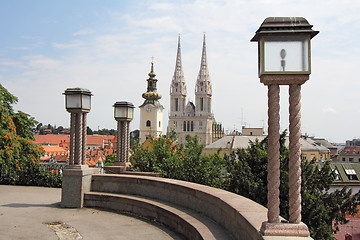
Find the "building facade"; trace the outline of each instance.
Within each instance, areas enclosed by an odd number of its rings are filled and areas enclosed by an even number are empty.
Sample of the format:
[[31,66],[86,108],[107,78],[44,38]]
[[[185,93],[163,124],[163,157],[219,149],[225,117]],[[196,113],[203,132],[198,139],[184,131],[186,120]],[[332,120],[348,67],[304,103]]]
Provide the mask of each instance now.
[[170,87],[170,106],[168,127],[168,131],[174,130],[178,137],[178,141],[181,143],[185,143],[187,135],[192,136],[198,136],[199,142],[201,144],[206,145],[210,144],[223,136],[223,129],[221,124],[216,123],[212,110],[212,85],[210,79],[207,63],[206,51],[205,34],[204,36],[201,61],[200,68],[195,87],[195,103],[191,102],[187,102],[187,95],[186,84],[182,68],[181,54],[180,37],[179,35],[176,63],[174,73]]
[[[212,154],[216,153],[221,148],[220,155],[222,156],[226,154],[230,154],[234,151],[241,149],[248,149],[251,142],[262,141],[268,136],[264,135],[229,135],[222,138],[211,144],[204,147],[202,153],[206,155]],[[330,160],[330,150],[324,146],[320,144],[315,143],[311,138],[305,137],[301,137],[300,141],[301,147],[301,156],[302,160],[307,161],[316,160],[314,161],[321,162]],[[285,139],[285,146],[289,148],[289,138],[288,135]]]
[[151,66],[151,70],[149,74],[149,78],[147,80],[147,92],[143,93],[142,96],[145,100],[141,106],[139,106],[140,110],[140,144],[144,143],[146,139],[153,137],[160,137],[162,134],[162,129],[163,121],[162,123],[163,115],[163,111],[164,107],[160,104],[159,100],[162,96],[157,91],[156,85],[158,80],[155,78],[156,74],[154,72],[154,66],[153,68],[154,63],[152,61]]
[[345,146],[344,148],[339,151],[338,159],[338,162],[355,163],[360,163],[360,146]]

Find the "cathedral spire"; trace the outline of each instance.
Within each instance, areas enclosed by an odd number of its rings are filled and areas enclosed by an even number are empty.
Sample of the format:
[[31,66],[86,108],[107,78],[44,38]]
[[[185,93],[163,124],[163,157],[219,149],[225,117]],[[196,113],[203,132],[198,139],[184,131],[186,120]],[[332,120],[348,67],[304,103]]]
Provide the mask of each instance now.
[[184,76],[182,68],[181,51],[180,39],[180,35],[179,33],[178,40],[178,45],[176,61],[175,69],[173,78],[173,82],[184,82]]
[[207,64],[206,47],[205,34],[204,32],[203,44],[202,55],[201,59],[201,63],[199,72],[196,85],[196,92],[205,92],[209,94],[211,94],[211,86],[208,68]]
[[182,69],[181,50],[180,39],[180,35],[179,33],[178,40],[178,44],[176,62],[174,74],[172,80],[170,92],[172,93],[176,93],[187,96],[186,95],[186,88],[184,74]]
[[179,33],[178,40],[178,45],[177,54],[175,70],[174,77],[179,76],[179,77],[183,77],[182,67],[181,54],[180,36],[180,35]]

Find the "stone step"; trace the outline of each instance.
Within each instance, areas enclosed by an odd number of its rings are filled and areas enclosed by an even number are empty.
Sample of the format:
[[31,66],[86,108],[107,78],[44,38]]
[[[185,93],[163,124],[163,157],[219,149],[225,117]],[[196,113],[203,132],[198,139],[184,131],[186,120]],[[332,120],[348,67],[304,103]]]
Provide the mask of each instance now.
[[150,198],[142,196],[115,193],[93,192],[87,192],[84,197],[84,206],[88,207],[105,209],[118,211],[120,212],[134,214],[152,221],[153,220],[166,226],[172,230],[181,234],[188,239],[200,240],[201,239],[223,239],[225,240],[234,239],[228,231],[212,220],[204,215],[184,207],[179,206],[165,201]]

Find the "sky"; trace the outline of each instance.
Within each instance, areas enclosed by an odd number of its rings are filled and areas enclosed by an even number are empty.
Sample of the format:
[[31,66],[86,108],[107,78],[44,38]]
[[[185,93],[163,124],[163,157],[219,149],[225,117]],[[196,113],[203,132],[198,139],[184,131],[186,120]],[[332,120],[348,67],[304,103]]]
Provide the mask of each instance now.
[[[355,71],[360,65],[360,0],[304,0],[300,1],[286,0],[239,0],[217,1],[195,0],[166,1],[76,0],[35,0],[1,0],[0,5],[0,83],[20,100],[13,108],[26,112],[42,123],[68,127],[70,118],[65,109],[63,91],[68,88],[80,87],[89,89],[93,94],[91,111],[88,115],[88,124],[92,130],[116,128],[112,105],[118,101],[130,101],[137,107],[143,103],[142,93],[146,92],[146,80],[150,71],[152,57],[154,57],[154,69],[158,83],[158,91],[162,96],[161,102],[164,107],[164,133],[168,122],[170,84],[175,68],[178,34],[181,38],[182,64],[188,92],[188,100],[194,101],[195,84],[200,67],[203,36],[206,33],[207,62],[213,89],[213,112],[217,122],[222,123],[226,131],[241,130],[242,126],[267,128],[267,87],[260,83],[257,72],[257,43],[249,41],[266,17],[305,17],[320,33],[311,40],[312,73],[309,80],[302,86],[301,95],[302,134],[323,138],[336,143],[341,143],[354,138],[360,138],[360,108],[356,107],[360,100],[360,82]],[[288,129],[288,86],[281,86],[280,130]],[[140,111],[136,107],[134,119],[131,123],[131,130],[139,129]]]

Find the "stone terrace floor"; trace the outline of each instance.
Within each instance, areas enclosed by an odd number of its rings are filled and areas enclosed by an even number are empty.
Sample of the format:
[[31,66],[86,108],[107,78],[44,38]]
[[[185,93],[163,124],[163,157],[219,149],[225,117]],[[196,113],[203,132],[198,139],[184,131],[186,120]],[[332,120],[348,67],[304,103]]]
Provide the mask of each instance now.
[[116,213],[87,208],[79,209],[65,209],[60,207],[61,195],[61,189],[54,188],[14,186],[0,185],[0,225],[1,239],[44,239],[49,240],[54,239],[84,239],[88,240],[103,239],[152,240],[183,239],[162,226],[155,224],[136,218]]

